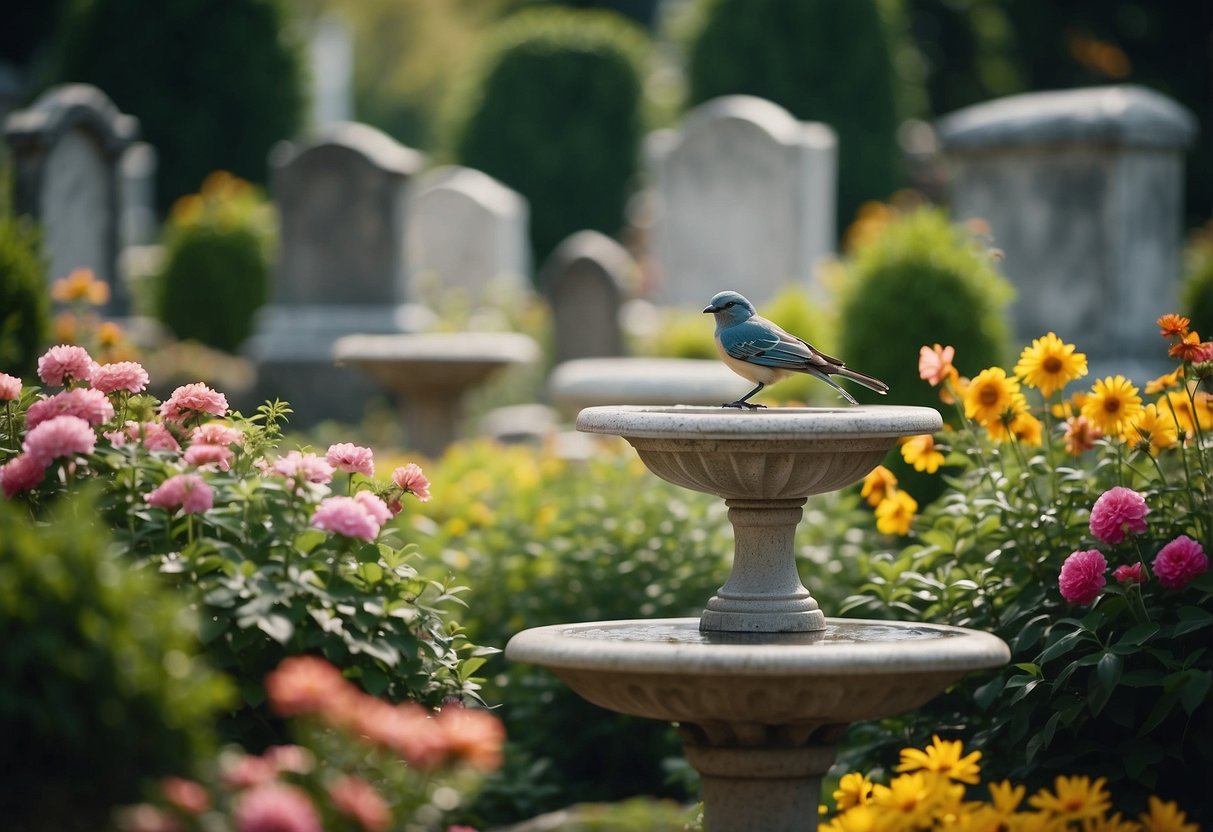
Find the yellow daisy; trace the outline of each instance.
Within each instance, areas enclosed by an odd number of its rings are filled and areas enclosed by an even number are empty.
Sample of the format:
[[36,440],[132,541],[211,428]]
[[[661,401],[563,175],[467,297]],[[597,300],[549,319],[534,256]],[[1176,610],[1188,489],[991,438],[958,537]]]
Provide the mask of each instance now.
[[1176,370],[1153,379],[1146,383],[1144,392],[1148,395],[1154,395],[1165,390],[1169,390],[1179,387],[1181,383],[1180,377],[1182,372],[1182,368],[1177,368]]
[[895,770],[899,772],[910,772],[923,770],[940,774],[957,781],[970,784],[978,784],[980,777],[980,766],[976,763],[982,756],[980,751],[974,751],[965,756],[962,741],[943,741],[936,735],[925,749],[908,748],[902,749],[900,763]]
[[864,478],[861,491],[861,495],[871,506],[876,507],[896,489],[897,483],[897,478],[890,470],[883,466],[878,466]]
[[844,775],[839,782],[839,788],[833,792],[833,797],[838,810],[841,811],[868,803],[871,797],[873,789],[873,782],[860,772],[854,772]]
[[1190,396],[1185,390],[1170,391],[1163,397],[1159,399],[1158,409],[1164,420],[1176,426],[1177,432],[1182,431],[1186,438],[1194,436],[1198,427],[1203,431],[1213,430],[1213,409],[1207,393],[1199,392],[1194,396]]
[[1004,816],[1008,816],[1016,812],[1026,793],[1026,786],[1012,784],[1008,779],[997,783],[991,782],[987,784],[991,797],[991,803],[996,810]]
[[902,438],[900,448],[901,454],[906,463],[912,465],[915,470],[931,474],[935,473],[944,462],[944,455],[936,449],[933,435],[928,434]]
[[1122,375],[1104,377],[1096,382],[1089,396],[1082,406],[1082,414],[1104,433],[1111,435],[1121,435],[1124,430],[1142,411],[1141,399],[1135,386]]
[[1026,409],[1026,401],[1022,407],[1015,405],[1003,415],[1002,419],[986,425],[988,431],[992,439],[996,441],[1009,441],[1012,437],[1023,444],[1033,446],[1040,446],[1043,434],[1043,424]]
[[964,394],[965,416],[986,425],[999,419],[1004,412],[1012,406],[1019,391],[1019,383],[1013,378],[1009,378],[1001,367],[993,367],[982,371],[969,384]]
[[1033,340],[1032,344],[1023,350],[1014,372],[1027,386],[1037,389],[1047,398],[1070,382],[1087,374],[1087,362],[1085,354],[1075,352],[1075,345],[1065,343],[1052,331],[1043,337]]
[[1138,817],[1144,832],[1200,832],[1197,824],[1187,822],[1186,813],[1180,811],[1175,803],[1168,801],[1163,801],[1155,796],[1150,796],[1148,800],[1148,811]]
[[930,828],[934,805],[937,800],[936,783],[922,771],[909,774],[903,774],[893,779],[888,786],[876,783],[871,805],[884,813],[892,828],[907,829]]
[[1141,413],[1126,429],[1122,437],[1125,442],[1135,448],[1145,450],[1153,456],[1158,456],[1162,450],[1175,446],[1179,442],[1174,420],[1159,411],[1158,405],[1151,403],[1145,407]]
[[831,821],[824,824],[820,827],[820,832],[880,832],[888,828],[883,822],[883,816],[870,806],[863,805],[854,807],[838,815]]
[[1067,822],[1078,822],[1089,819],[1093,820],[1102,817],[1111,806],[1110,795],[1105,788],[1106,778],[1099,778],[1093,781],[1087,776],[1058,776],[1055,780],[1053,791],[1043,789],[1029,799],[1029,804],[1036,809],[1053,815],[1055,819]]
[[1119,812],[1107,817],[1084,821],[1081,832],[1141,832],[1142,828],[1139,824],[1133,821],[1124,819]]
[[878,529],[881,533],[893,535],[904,535],[908,534],[917,510],[918,504],[910,495],[903,491],[894,491],[878,504],[875,511]]

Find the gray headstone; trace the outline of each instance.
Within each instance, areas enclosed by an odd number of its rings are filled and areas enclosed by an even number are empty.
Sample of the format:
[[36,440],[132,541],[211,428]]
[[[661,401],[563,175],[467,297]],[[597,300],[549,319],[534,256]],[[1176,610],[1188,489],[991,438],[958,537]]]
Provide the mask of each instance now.
[[142,141],[131,143],[119,160],[121,214],[120,219],[120,242],[123,249],[132,246],[146,246],[156,242],[159,231],[159,222],[155,204],[155,180],[158,164],[157,153],[152,145]]
[[422,155],[366,124],[332,124],[307,144],[280,143],[270,152],[271,191],[279,213],[280,245],[271,303],[258,314],[256,332],[244,349],[258,365],[258,392],[287,399],[296,410],[295,422],[305,424],[328,418],[358,421],[374,388],[354,371],[333,366],[332,350],[337,338],[354,333],[386,334],[411,331],[423,325],[420,311],[405,303],[405,192],[408,180],[424,164]]
[[421,175],[410,185],[407,239],[409,286],[412,298],[440,309],[442,295],[453,290],[461,291],[473,304],[487,288],[496,286],[516,290],[529,286],[530,252],[528,239],[529,205],[523,196],[492,177],[478,170],[459,166],[443,166]]
[[1183,152],[1196,135],[1196,119],[1176,102],[1142,87],[1125,85],[1017,95],[965,108],[940,120],[937,128],[952,171],[951,202],[956,219],[981,218],[989,224],[995,245],[1006,253],[1001,267],[1018,289],[1013,311],[1016,336],[1023,344],[1052,330],[1088,353],[1092,377],[1116,371],[1140,379],[1157,374],[1153,359],[1164,358],[1154,322],[1158,315],[1176,310],[1182,225]]
[[130,304],[118,274],[120,198],[118,172],[119,159],[139,134],[139,120],[121,113],[103,91],[86,84],[69,84],[52,88],[35,101],[30,108],[10,113],[4,125],[15,173],[14,206],[17,213],[29,215],[41,225],[43,252],[48,261],[48,276],[52,281],[78,268],[89,268],[111,287],[111,300],[106,312],[111,315],[125,315]]
[[577,359],[621,356],[625,353],[619,314],[626,296],[626,286],[635,279],[637,265],[629,253],[618,243],[597,231],[588,230],[573,234],[562,242],[550,256],[540,276],[540,284],[552,310],[555,363]]
[[677,131],[663,131],[649,137],[648,152],[655,174],[659,199],[653,227],[653,243],[657,272],[653,300],[661,304],[694,305],[724,289],[739,290],[757,303],[772,299],[789,282],[814,288],[817,263],[834,250],[837,146],[834,131],[824,124],[798,121],[784,109],[764,99],[739,95],[712,99],[690,111]]

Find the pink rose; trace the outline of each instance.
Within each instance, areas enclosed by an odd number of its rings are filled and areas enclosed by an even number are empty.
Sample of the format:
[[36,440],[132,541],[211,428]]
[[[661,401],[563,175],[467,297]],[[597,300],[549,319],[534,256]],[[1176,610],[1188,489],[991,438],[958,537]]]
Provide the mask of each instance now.
[[6,497],[11,498],[17,493],[34,488],[42,482],[45,474],[45,465],[37,458],[29,454],[21,454],[11,460],[0,468],[0,487]]
[[430,483],[419,466],[414,463],[410,463],[404,466],[396,468],[393,472],[392,477],[394,484],[406,492],[414,494],[420,502],[425,502],[431,499],[430,490]]
[[187,813],[192,814],[200,814],[208,810],[211,805],[210,796],[205,787],[195,781],[173,776],[167,776],[162,779],[160,783],[161,792],[169,803]]
[[56,416],[71,415],[83,419],[91,425],[99,425],[110,421],[114,416],[114,408],[104,393],[95,389],[75,388],[62,391],[53,396],[36,401],[28,408],[26,416],[26,428],[30,429]]
[[327,790],[334,807],[343,814],[355,820],[365,832],[380,832],[389,828],[391,821],[391,811],[389,805],[372,784],[361,778],[343,775],[328,784]]
[[1119,583],[1123,585],[1138,584],[1144,584],[1146,579],[1141,562],[1134,562],[1136,563],[1122,565],[1116,568],[1113,573],[1113,578]]
[[354,499],[359,502],[372,518],[380,525],[384,524],[394,516],[387,505],[381,498],[367,491],[359,491],[354,495]]
[[181,457],[186,463],[194,466],[215,465],[222,471],[229,471],[234,452],[227,445],[214,445],[199,443],[190,446]]
[[1200,543],[1185,535],[1181,535],[1167,544],[1159,551],[1152,564],[1153,570],[1161,586],[1170,589],[1176,589],[1184,587],[1198,575],[1209,569],[1209,559]]
[[1062,567],[1059,578],[1059,589],[1064,599],[1073,604],[1087,604],[1095,600],[1106,582],[1105,575],[1107,568],[1107,561],[1101,552],[1095,549],[1076,551],[1068,556]]
[[324,832],[320,818],[307,793],[298,787],[275,781],[255,786],[237,798],[233,812],[237,832]]
[[206,511],[213,507],[214,493],[210,485],[197,474],[179,474],[165,480],[162,484],[147,495],[146,500],[148,505],[172,511],[179,506],[185,514],[198,513]]
[[1114,545],[1121,542],[1128,533],[1139,534],[1147,529],[1146,515],[1150,512],[1144,497],[1136,491],[1118,486],[1110,489],[1100,496],[1091,509],[1089,527],[1092,534],[1103,542]]
[[215,391],[202,383],[194,383],[178,387],[160,407],[160,413],[164,419],[174,422],[184,422],[192,417],[207,414],[215,416],[223,416],[227,412],[228,404],[224,395]]
[[373,456],[371,449],[354,445],[350,443],[340,443],[330,446],[326,454],[326,461],[335,468],[343,471],[360,473],[369,478],[373,476],[374,469]]
[[338,496],[328,498],[322,501],[315,511],[311,519],[311,525],[315,528],[340,534],[344,536],[371,541],[378,536],[380,525],[363,504],[354,498]]
[[39,424],[28,432],[23,444],[25,452],[36,459],[44,466],[48,465],[53,459],[91,453],[94,449],[96,440],[95,433],[86,421],[76,416],[62,414]]
[[133,421],[127,421],[126,426],[127,431],[131,438],[140,440],[145,448],[149,451],[164,451],[176,453],[180,450],[179,443],[169,430],[162,424],[155,422],[140,423]]
[[242,444],[244,436],[243,431],[220,422],[209,422],[192,429],[189,439],[191,443],[228,446]]
[[0,401],[18,401],[21,397],[22,389],[22,383],[21,379],[5,373],[0,373]]
[[145,369],[139,363],[128,361],[94,366],[90,382],[92,388],[108,394],[117,391],[123,391],[134,394],[145,390],[149,382],[149,377]]
[[74,380],[89,381],[95,363],[83,347],[71,345],[52,346],[38,361],[37,370],[39,378],[46,384],[62,385]]

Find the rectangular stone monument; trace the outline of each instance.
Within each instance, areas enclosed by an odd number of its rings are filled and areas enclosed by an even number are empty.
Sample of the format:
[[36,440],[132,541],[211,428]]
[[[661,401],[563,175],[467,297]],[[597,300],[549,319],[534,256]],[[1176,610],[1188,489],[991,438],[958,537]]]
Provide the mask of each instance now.
[[463,295],[466,304],[473,306],[487,293],[528,291],[530,287],[531,264],[528,237],[529,207],[525,197],[479,170],[457,166],[442,166],[418,176],[410,185],[407,235],[408,285],[411,299],[439,310],[444,297],[455,291]]
[[48,280],[64,277],[77,268],[90,268],[97,277],[110,285],[111,297],[105,314],[120,318],[129,311],[129,299],[119,275],[118,263],[121,201],[117,166],[124,152],[139,135],[138,119],[122,113],[100,89],[86,84],[68,84],[49,89],[28,108],[10,113],[5,123],[5,134],[14,168],[14,210],[31,217],[42,227],[43,253],[48,262]]
[[658,199],[652,229],[656,273],[652,299],[659,304],[702,307],[705,299],[726,288],[739,291],[758,304],[769,300],[790,282],[814,289],[818,261],[834,252],[837,152],[834,130],[821,123],[798,121],[784,109],[765,99],[738,95],[713,99],[691,110],[676,131],[662,131],[649,137],[648,152],[655,176]]
[[616,357],[624,355],[624,343],[619,317],[626,295],[626,285],[635,279],[637,265],[629,253],[618,243],[597,231],[587,230],[570,235],[556,248],[545,264],[540,277],[540,285],[550,305],[553,320],[555,364],[576,359]]
[[258,367],[258,395],[288,399],[295,411],[292,424],[309,424],[325,419],[358,421],[374,389],[370,382],[347,368],[336,368],[332,355],[336,339],[354,333],[381,334],[413,331],[425,325],[423,310],[405,303],[405,191],[408,180],[423,165],[423,156],[368,125],[345,123],[330,125],[307,144],[280,143],[270,152],[271,190],[280,215],[280,245],[271,303],[259,312],[255,333],[244,349]]
[[1088,354],[1092,377],[1121,372],[1140,381],[1160,373],[1166,360],[1154,321],[1161,314],[1176,310],[1182,226],[1183,151],[1196,135],[1195,118],[1177,103],[1143,87],[1127,85],[1016,95],[969,107],[941,119],[937,128],[952,173],[951,204],[955,219],[981,218],[989,224],[994,245],[1005,253],[1001,268],[1015,285],[1014,330],[1021,345],[1052,330]]

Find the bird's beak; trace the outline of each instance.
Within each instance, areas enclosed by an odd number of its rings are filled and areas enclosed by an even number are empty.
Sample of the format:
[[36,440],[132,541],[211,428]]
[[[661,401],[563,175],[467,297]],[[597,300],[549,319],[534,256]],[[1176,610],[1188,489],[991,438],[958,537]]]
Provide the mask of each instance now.
[[718,307],[710,305],[702,310],[703,313],[715,313],[719,311]]

